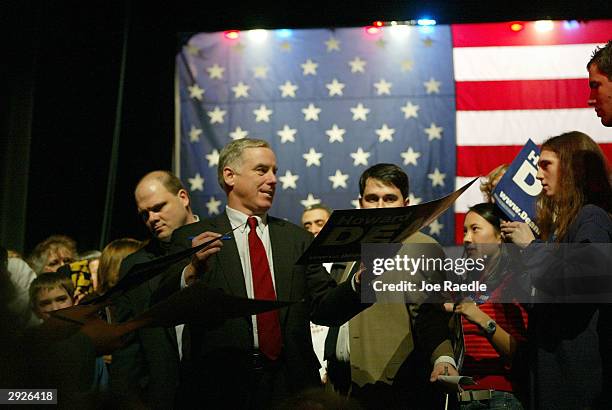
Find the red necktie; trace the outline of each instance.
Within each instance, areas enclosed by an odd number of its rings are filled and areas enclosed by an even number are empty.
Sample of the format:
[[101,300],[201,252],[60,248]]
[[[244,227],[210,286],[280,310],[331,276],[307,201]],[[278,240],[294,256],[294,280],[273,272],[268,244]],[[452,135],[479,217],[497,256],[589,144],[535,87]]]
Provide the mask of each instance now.
[[[271,273],[265,249],[261,240],[257,234],[256,229],[258,223],[256,217],[249,217],[247,222],[251,230],[248,235],[249,245],[249,250],[255,299],[270,300],[276,300],[276,296],[272,280]],[[274,310],[256,315],[258,333],[259,347],[262,353],[266,355],[269,359],[274,360],[279,357],[281,350],[281,335],[278,311]]]

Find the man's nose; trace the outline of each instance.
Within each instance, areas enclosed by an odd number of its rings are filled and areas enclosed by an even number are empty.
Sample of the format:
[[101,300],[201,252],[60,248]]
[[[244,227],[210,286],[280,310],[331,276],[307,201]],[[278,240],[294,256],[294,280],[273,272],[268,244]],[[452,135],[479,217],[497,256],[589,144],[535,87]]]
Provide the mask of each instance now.
[[596,91],[593,89],[591,89],[587,103],[590,106],[594,106],[596,103]]
[[149,211],[148,216],[148,221],[149,223],[153,223],[159,220],[159,213],[151,211]]
[[275,173],[271,172],[270,173],[267,182],[270,185],[275,185],[277,182],[277,177]]

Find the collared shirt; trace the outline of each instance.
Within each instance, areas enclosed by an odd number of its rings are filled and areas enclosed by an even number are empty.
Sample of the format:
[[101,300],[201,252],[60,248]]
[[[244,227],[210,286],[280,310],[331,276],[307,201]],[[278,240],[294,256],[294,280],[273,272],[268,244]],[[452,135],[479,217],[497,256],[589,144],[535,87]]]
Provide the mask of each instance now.
[[[233,236],[236,242],[243,270],[247,297],[253,299],[254,295],[252,272],[250,258],[248,237],[250,229],[247,223],[248,215],[226,206],[226,211],[232,228],[239,227],[233,231]],[[256,230],[258,235],[262,242],[265,249],[272,277],[272,282],[276,292],[272,252],[272,248],[267,220],[267,215],[261,216],[254,216],[258,222]],[[258,337],[256,316],[252,315],[251,319],[253,328],[254,346],[258,348]]]

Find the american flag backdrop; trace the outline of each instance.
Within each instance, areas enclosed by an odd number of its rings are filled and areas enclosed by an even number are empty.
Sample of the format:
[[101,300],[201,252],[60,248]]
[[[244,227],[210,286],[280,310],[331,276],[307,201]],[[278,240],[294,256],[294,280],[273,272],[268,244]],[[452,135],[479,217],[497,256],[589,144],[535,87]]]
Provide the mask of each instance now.
[[[612,21],[569,24],[554,22],[552,31],[536,32],[534,23],[526,23],[519,33],[512,32],[506,23],[425,27],[405,26],[385,27],[371,34],[362,28],[242,31],[235,40],[227,37],[225,32],[203,33],[192,36],[177,57],[177,135],[175,147],[175,171],[190,190],[195,211],[203,218],[222,212],[226,198],[217,182],[216,170],[220,148],[232,140],[246,137],[267,139],[276,153],[279,169],[275,203],[270,213],[299,224],[303,207],[320,201],[335,209],[356,207],[359,175],[369,166],[383,161],[400,165],[410,176],[411,205],[445,196],[471,177],[483,175],[502,162],[509,162],[529,137],[538,143],[548,136],[577,128],[595,138],[612,158],[612,131],[603,127],[591,109],[586,108],[588,89],[585,65],[594,47],[612,37]],[[483,201],[477,187],[459,199],[455,209],[445,213],[424,230],[445,244],[453,244],[461,231],[462,215],[469,205]]]

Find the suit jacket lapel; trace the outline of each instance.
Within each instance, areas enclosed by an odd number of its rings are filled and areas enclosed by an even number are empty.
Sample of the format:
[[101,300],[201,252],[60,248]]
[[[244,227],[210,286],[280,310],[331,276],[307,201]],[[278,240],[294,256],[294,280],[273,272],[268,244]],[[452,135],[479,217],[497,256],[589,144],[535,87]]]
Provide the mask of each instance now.
[[346,267],[343,273],[339,282],[337,283],[342,283],[349,279],[350,274],[354,267],[357,262],[355,261],[350,261],[352,262],[347,262]]
[[[283,233],[284,221],[272,217],[268,217],[270,239],[272,248],[274,276],[277,300],[286,301],[291,300],[291,292],[293,276],[293,269],[294,261],[292,258],[291,251],[287,246],[287,241],[284,240]],[[287,313],[287,309],[280,309],[280,322],[284,323]]]
[[[233,296],[247,297],[244,276],[236,241],[232,238],[223,242],[223,247],[217,255],[216,262],[219,266],[227,284],[227,287]],[[224,233],[232,229],[227,215],[224,213],[210,222],[215,232]]]

